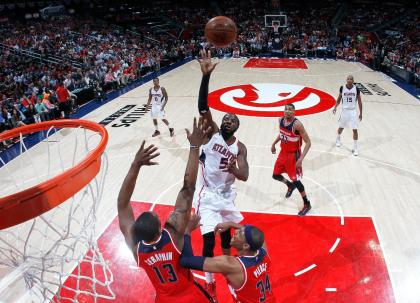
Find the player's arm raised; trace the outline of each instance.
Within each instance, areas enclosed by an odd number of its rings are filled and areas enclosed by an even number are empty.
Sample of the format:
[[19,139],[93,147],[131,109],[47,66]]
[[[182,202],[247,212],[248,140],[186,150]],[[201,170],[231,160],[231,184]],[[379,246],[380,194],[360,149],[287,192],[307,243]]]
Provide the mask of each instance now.
[[224,171],[230,172],[231,173],[238,179],[242,181],[247,181],[247,180],[249,176],[249,166],[247,160],[247,150],[244,144],[240,142],[238,142],[238,148],[239,150],[238,155],[236,161],[232,161],[231,164],[230,162]]
[[163,87],[161,87],[162,93],[165,101],[164,102],[162,105],[161,110],[165,110],[164,109],[168,101],[168,95],[166,89]]
[[303,160],[308,152],[311,146],[311,141],[307,132],[303,125],[299,120],[295,125],[294,128],[297,133],[299,133],[305,143],[305,146],[302,153],[300,157],[296,162],[296,167],[301,167]]
[[155,162],[150,161],[158,156],[157,147],[151,145],[145,148],[145,141],[143,141],[140,148],[136,154],[134,161],[133,161],[121,187],[118,197],[118,203],[117,207],[118,209],[119,227],[125,238],[127,244],[134,253],[136,244],[133,238],[132,231],[132,227],[135,221],[133,212],[130,201],[135,187],[137,178],[141,167],[145,165],[148,166],[158,164]]
[[211,54],[210,49],[207,53],[203,48],[200,52],[201,59],[198,59],[201,69],[203,75],[202,80],[200,86],[198,101],[198,108],[200,115],[206,119],[208,123],[213,129],[212,133],[218,132],[218,126],[214,123],[210,109],[208,105],[208,91],[210,76],[214,69],[218,63],[213,63],[211,60]]
[[165,227],[178,239],[182,239],[185,229],[190,217],[198,170],[199,154],[199,148],[207,138],[208,132],[209,134],[212,128],[207,127],[207,123],[201,116],[197,124],[196,118],[194,118],[193,130],[192,133],[187,129],[186,130],[188,140],[190,144],[190,149],[189,156],[184,176],[183,186],[177,197],[174,209],[167,221],[166,220]]

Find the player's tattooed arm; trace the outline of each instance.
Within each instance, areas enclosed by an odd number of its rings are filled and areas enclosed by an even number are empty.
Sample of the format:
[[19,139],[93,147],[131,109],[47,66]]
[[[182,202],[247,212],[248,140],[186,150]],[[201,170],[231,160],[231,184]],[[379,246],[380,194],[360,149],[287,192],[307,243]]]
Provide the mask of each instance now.
[[120,229],[124,236],[127,244],[134,253],[136,244],[132,234],[132,228],[135,221],[133,212],[130,201],[132,196],[140,169],[143,166],[157,165],[157,162],[150,161],[158,156],[157,148],[153,144],[145,148],[145,141],[143,141],[136,155],[124,180],[119,193],[117,206],[118,210],[119,225]]
[[183,186],[178,195],[176,201],[173,213],[171,214],[166,223],[165,226],[174,235],[176,239],[182,239],[185,229],[190,217],[194,193],[198,170],[199,151],[199,147],[207,140],[207,136],[211,129],[203,118],[201,116],[197,124],[196,118],[194,118],[193,130],[192,133],[186,129],[187,137],[190,144],[190,149],[189,156],[184,176],[184,181]]

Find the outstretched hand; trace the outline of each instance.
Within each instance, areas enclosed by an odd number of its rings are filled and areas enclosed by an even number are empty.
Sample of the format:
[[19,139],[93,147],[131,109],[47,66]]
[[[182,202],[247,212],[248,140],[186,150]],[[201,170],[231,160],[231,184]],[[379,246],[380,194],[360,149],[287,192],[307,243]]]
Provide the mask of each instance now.
[[197,59],[200,64],[201,70],[204,76],[205,75],[210,75],[213,71],[218,63],[218,62],[215,63],[211,61],[211,53],[209,49],[207,52],[203,49],[200,51],[200,55],[201,59]]
[[155,162],[150,161],[160,155],[160,153],[155,151],[159,149],[152,144],[147,147],[145,148],[144,149],[145,143],[144,139],[143,141],[140,148],[136,154],[135,158],[133,163],[140,166],[147,165],[147,166],[156,165],[159,163]]
[[201,218],[200,216],[196,214],[192,214],[186,228],[185,233],[188,234],[189,234],[198,227],[200,226],[200,222],[199,224]]
[[208,137],[212,130],[211,126],[208,126],[207,120],[206,120],[202,117],[199,118],[198,124],[197,126],[197,121],[195,117],[194,116],[193,129],[192,134],[188,129],[184,129],[186,130],[187,138],[190,143],[191,146],[198,147],[205,143]]

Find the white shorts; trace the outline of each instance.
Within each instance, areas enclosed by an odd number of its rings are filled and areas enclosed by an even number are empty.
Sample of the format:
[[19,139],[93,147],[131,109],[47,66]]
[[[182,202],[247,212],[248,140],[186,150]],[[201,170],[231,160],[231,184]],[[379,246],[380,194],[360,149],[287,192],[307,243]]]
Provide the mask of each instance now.
[[359,120],[358,118],[357,111],[356,109],[343,109],[340,116],[338,121],[339,125],[339,128],[346,128],[357,129]]
[[162,119],[166,119],[165,112],[164,110],[161,110],[161,105],[152,105],[151,111],[151,115],[153,119],[157,119],[158,118]]
[[194,198],[194,207],[197,214],[201,216],[200,225],[201,233],[204,234],[214,231],[215,226],[220,223],[227,222],[233,222],[238,223],[242,221],[243,217],[234,204],[234,201],[236,197],[236,191],[231,191],[227,193],[218,193],[213,191],[202,189]]

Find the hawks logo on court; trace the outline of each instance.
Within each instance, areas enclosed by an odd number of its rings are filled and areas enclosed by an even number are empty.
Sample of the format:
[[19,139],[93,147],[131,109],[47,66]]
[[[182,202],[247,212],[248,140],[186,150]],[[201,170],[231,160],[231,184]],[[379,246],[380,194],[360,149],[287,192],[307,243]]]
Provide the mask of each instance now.
[[332,108],[335,104],[335,100],[333,96],[323,91],[314,88],[291,84],[269,83],[258,83],[254,84],[246,84],[224,88],[211,92],[208,97],[209,106],[216,110],[250,116],[278,117],[283,115],[285,105],[292,103],[295,105],[297,116],[309,115],[322,112]]

